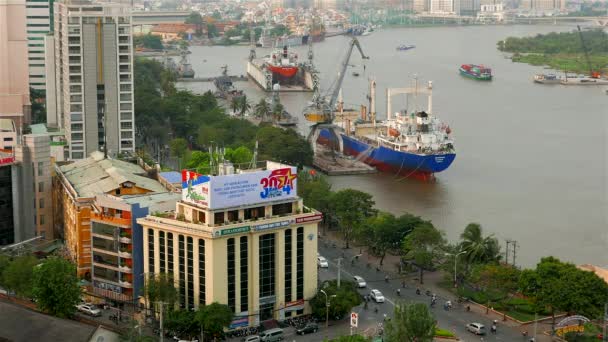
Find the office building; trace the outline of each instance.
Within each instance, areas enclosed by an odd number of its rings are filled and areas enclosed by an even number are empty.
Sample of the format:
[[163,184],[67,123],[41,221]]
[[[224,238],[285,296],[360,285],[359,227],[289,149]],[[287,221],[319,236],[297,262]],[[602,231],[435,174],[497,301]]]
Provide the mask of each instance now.
[[77,161],[63,166],[55,165],[56,178],[53,185],[55,204],[59,207],[54,211],[62,217],[63,225],[57,229],[62,232],[69,255],[76,264],[79,276],[90,277],[92,256],[91,251],[91,221],[95,196],[101,194],[108,194],[118,197],[125,195],[143,194],[157,192],[166,192],[166,189],[155,180],[145,176],[147,172],[138,165],[115,159],[105,158],[102,152],[93,152],[89,158]]
[[53,32],[53,6],[54,0],[26,0],[26,22],[28,46],[29,82],[31,87],[35,89],[42,90],[46,90],[45,55],[45,36]]
[[425,13],[429,11],[430,9],[430,0],[412,0],[413,11],[416,13]]
[[566,10],[566,5],[565,0],[522,0],[519,8],[538,15],[541,15],[549,13],[554,13]]
[[457,0],[430,0],[430,8],[429,12],[435,14],[439,14],[444,13],[446,14],[451,13],[455,13],[457,9],[456,7],[455,9],[455,1],[459,1]]
[[26,28],[26,9],[24,0],[0,0],[0,119],[9,119],[14,121],[19,135],[24,126],[29,124],[31,120],[28,75],[28,58]]
[[273,319],[279,320],[310,312],[308,301],[317,293],[317,249],[318,223],[322,218],[321,213],[303,206],[302,200],[297,195],[297,169],[293,167],[267,161],[265,169],[245,170],[234,173],[228,168],[219,176],[206,176],[183,170],[182,200],[177,203],[174,212],[153,214],[136,221],[143,226],[144,272],[151,274],[167,273],[174,278],[179,295],[179,307],[191,309],[214,302],[228,305],[236,316],[230,328],[245,326],[257,326],[260,322]]
[[96,195],[91,216],[91,224],[92,236],[91,240],[92,264],[92,293],[98,296],[115,301],[130,303],[140,295],[143,284],[143,248],[142,227],[136,223],[137,219],[156,212],[163,212],[175,208],[175,203],[182,197],[177,193],[165,192],[148,194],[117,196],[105,194]]
[[133,72],[133,60],[130,6],[126,4],[66,0],[54,3],[54,35],[52,41],[47,40],[49,49],[54,48],[54,71],[49,71],[49,75],[55,74],[55,86],[47,86],[47,96],[54,96],[56,101],[49,106],[48,122],[64,128],[68,144],[66,154],[69,159],[77,160],[84,158],[94,151],[107,150],[109,157],[115,157],[122,153],[132,153],[134,149]]
[[15,133],[18,138],[11,148],[0,151],[0,245],[8,245],[20,242],[38,236],[47,239],[53,239],[51,187],[51,176],[50,141],[48,135],[40,134],[30,134],[19,136]]

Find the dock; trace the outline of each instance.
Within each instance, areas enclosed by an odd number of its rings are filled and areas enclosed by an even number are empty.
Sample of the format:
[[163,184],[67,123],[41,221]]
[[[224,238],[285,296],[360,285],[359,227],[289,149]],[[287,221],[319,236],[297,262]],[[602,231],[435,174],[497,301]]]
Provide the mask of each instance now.
[[375,168],[368,165],[351,157],[344,155],[337,151],[331,151],[328,147],[321,145],[317,145],[317,152],[314,157],[313,162],[313,166],[324,173],[330,176],[345,175],[351,175],[372,174],[378,172]]
[[247,74],[250,79],[263,90],[267,92],[273,91],[273,85],[279,82],[280,86],[279,92],[312,92],[315,86],[315,82],[318,82],[318,76],[306,67],[301,64],[297,75],[293,77],[293,80],[288,81],[275,79],[272,73],[267,70],[264,66],[264,59],[253,59],[247,62]]
[[[211,82],[215,80],[218,76],[216,77],[205,77],[183,78],[179,78],[178,77],[177,82]],[[242,75],[240,76],[228,76],[230,77],[232,81],[247,81],[248,79],[246,76]]]

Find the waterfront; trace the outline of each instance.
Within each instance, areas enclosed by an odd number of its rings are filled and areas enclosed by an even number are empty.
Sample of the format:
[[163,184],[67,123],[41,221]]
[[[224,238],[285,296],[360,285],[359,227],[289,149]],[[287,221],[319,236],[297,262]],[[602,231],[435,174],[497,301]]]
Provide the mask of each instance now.
[[[452,240],[456,239],[467,223],[474,221],[481,222],[487,233],[495,233],[504,245],[504,238],[518,241],[517,263],[530,266],[542,256],[555,255],[572,262],[608,265],[608,227],[606,217],[606,96],[602,87],[568,87],[535,85],[531,80],[533,73],[542,72],[542,68],[512,62],[496,49],[496,42],[509,36],[519,36],[561,30],[573,30],[574,26],[551,26],[486,26],[386,29],[360,39],[365,53],[371,57],[364,72],[359,55],[355,52],[343,87],[346,102],[355,105],[364,101],[367,90],[367,77],[374,77],[378,82],[378,117],[385,118],[384,95],[386,86],[399,87],[409,85],[415,73],[422,80],[432,80],[434,84],[434,113],[451,125],[456,142],[457,156],[453,165],[432,184],[400,180],[385,174],[330,177],[335,189],[350,187],[374,194],[378,208],[396,213],[410,212],[432,220]],[[192,47],[191,61],[198,77],[219,75],[222,64],[229,64],[230,75],[244,74],[249,47],[234,47]],[[316,63],[321,71],[322,84],[324,88],[332,82],[348,41],[346,37],[335,37],[315,45]],[[482,63],[493,68],[495,79],[489,84],[459,77],[457,68],[464,63]],[[280,96],[289,111],[300,116],[299,130],[307,134],[307,124],[299,112],[312,95],[291,93]],[[236,86],[245,90],[254,103],[263,95],[252,82],[236,82]],[[212,88],[212,83],[183,85],[191,89],[200,91]],[[395,47],[401,44],[414,44],[417,48],[404,52],[395,51]],[[306,55],[306,47],[299,47],[298,52],[303,59]],[[270,51],[258,49],[258,57]],[[355,70],[362,75],[356,78],[350,74]]]

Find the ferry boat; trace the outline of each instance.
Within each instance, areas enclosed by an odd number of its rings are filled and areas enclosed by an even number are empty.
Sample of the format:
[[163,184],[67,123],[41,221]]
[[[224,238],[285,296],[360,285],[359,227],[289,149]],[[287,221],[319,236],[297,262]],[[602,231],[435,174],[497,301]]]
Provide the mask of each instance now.
[[482,65],[467,64],[463,64],[459,69],[461,75],[467,77],[478,80],[482,80],[487,81],[492,80],[492,73],[491,69],[486,67]]
[[405,51],[415,48],[415,45],[400,45],[395,49],[398,51]]
[[[344,132],[339,134],[342,141],[343,153],[349,155],[374,167],[381,171],[399,175],[404,178],[413,178],[426,181],[434,179],[434,174],[445,170],[452,164],[456,155],[450,127],[441,121],[432,114],[432,83],[425,89],[412,88],[400,89],[388,89],[387,120],[383,121],[375,121],[375,106],[374,102],[375,82],[372,81],[371,92],[370,117],[364,121],[356,122],[354,128],[350,128],[350,123],[346,123]],[[399,94],[422,95],[428,95],[428,106],[426,110],[419,110],[415,107],[411,110],[405,109],[395,113],[391,113],[391,96]],[[330,144],[333,134],[327,129],[322,129],[319,134],[318,142]]]
[[290,78],[296,75],[299,69],[297,58],[297,54],[289,51],[287,46],[284,46],[282,50],[278,49],[274,50],[270,56],[266,61],[266,67],[274,74],[279,75],[283,77]]
[[533,79],[535,83],[546,84],[560,84],[562,78],[554,74],[536,74]]

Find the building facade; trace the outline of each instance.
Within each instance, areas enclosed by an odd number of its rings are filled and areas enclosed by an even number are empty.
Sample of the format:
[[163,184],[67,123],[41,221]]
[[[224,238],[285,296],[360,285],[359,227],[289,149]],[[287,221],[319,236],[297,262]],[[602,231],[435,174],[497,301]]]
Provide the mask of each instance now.
[[62,233],[69,256],[76,263],[78,275],[90,279],[92,258],[91,247],[91,221],[94,215],[93,209],[95,196],[99,194],[109,194],[115,196],[131,195],[167,191],[157,181],[143,176],[146,172],[137,165],[114,159],[105,158],[102,152],[93,152],[89,158],[61,166],[55,164],[56,181],[54,181],[54,197],[59,203],[60,212],[56,214],[62,218],[63,225],[57,228]]
[[0,119],[9,119],[14,120],[19,134],[24,126],[30,123],[31,119],[28,74],[28,59],[26,27],[26,13],[25,0],[0,0]]
[[180,307],[193,309],[209,303],[217,302],[228,305],[236,315],[231,328],[258,324],[264,320],[281,319],[311,312],[307,301],[317,293],[317,226],[322,217],[318,211],[304,207],[295,187],[295,168],[269,163],[265,170],[218,176],[204,176],[184,171],[182,200],[177,203],[175,212],[151,215],[137,221],[143,226],[144,271],[150,274],[166,273],[174,278],[178,290]]
[[28,47],[29,83],[32,88],[42,90],[46,90],[45,55],[45,36],[53,31],[53,6],[54,0],[26,0],[26,20]]
[[432,13],[455,13],[457,9],[456,7],[455,9],[455,1],[459,1],[457,0],[430,0],[430,8],[429,12]]
[[172,210],[181,196],[175,193],[167,192],[138,195],[128,195],[121,197],[105,194],[97,195],[93,204],[93,213],[91,214],[92,292],[97,295],[108,299],[123,302],[132,302],[140,295],[143,284],[143,240],[142,227],[136,223],[136,219],[143,217],[154,212]]
[[76,160],[84,158],[94,151],[107,150],[109,156],[114,157],[123,152],[129,153],[134,151],[133,69],[133,57],[130,7],[125,4],[65,0],[67,1],[54,3],[54,31],[53,42],[48,42],[47,46],[54,49],[55,87],[47,87],[47,96],[54,96],[56,99],[48,114],[51,123],[62,121],[68,143],[67,152],[68,158]]

